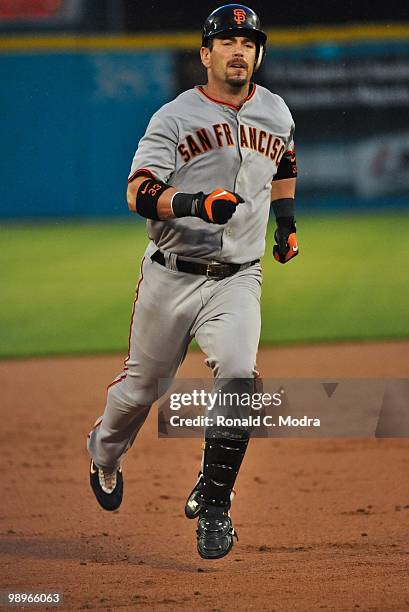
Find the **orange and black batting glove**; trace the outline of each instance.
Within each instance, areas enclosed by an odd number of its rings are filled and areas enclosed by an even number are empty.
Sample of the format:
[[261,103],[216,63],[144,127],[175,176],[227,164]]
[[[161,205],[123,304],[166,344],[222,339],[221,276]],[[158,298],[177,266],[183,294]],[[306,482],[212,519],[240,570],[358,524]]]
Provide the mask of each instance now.
[[284,264],[299,254],[296,232],[296,227],[294,217],[279,217],[276,219],[277,225],[274,236],[276,243],[273,248],[273,256],[279,263]]
[[202,191],[195,194],[187,194],[178,192],[174,194],[171,205],[175,217],[193,216],[198,217],[208,223],[221,224],[225,224],[232,216],[236,210],[237,205],[244,202],[243,198],[237,194],[221,188],[217,188],[209,194],[204,194]]
[[210,223],[221,224],[225,224],[232,216],[236,210],[237,204],[244,202],[244,199],[236,193],[225,190],[221,188],[217,188],[209,194],[203,194],[203,197],[198,199],[196,210],[197,216]]

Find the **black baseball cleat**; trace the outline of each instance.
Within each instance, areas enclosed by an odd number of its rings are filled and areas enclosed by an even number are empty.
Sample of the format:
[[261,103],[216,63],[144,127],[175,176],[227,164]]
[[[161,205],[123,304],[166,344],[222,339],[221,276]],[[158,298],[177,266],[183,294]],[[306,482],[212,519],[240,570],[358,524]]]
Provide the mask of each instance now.
[[198,479],[193,489],[189,495],[186,502],[185,507],[185,515],[188,519],[192,519],[196,518],[199,514],[202,507],[202,503],[201,496],[203,481],[203,474],[200,470],[198,474]]
[[197,549],[200,556],[204,559],[218,559],[227,555],[233,547],[233,536],[238,540],[238,536],[233,527],[231,519],[228,512],[219,508],[202,508],[198,522],[197,535]]
[[102,469],[97,467],[91,459],[90,468],[90,481],[91,487],[100,506],[107,511],[113,511],[120,507],[123,496],[123,479],[121,466],[112,473],[106,472]]

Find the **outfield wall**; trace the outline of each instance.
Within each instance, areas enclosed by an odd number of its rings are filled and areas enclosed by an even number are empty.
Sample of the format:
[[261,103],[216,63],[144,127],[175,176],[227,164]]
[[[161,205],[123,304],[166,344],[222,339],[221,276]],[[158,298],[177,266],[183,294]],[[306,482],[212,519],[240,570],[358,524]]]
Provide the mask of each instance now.
[[[157,35],[132,37],[120,36],[84,36],[6,37],[0,40],[1,113],[0,132],[3,153],[0,174],[0,219],[128,215],[124,195],[128,171],[134,151],[152,113],[164,103],[186,88],[203,81],[205,76],[198,59],[196,35]],[[326,28],[269,32],[269,52],[257,81],[285,97],[295,117],[299,177],[298,198],[303,209],[371,209],[405,207],[409,199],[409,25],[401,24],[393,26]]]
[[116,215],[125,213],[124,195],[131,158],[151,114],[168,99],[172,88],[172,55],[166,51],[130,52],[115,53],[105,51],[86,53],[23,53],[0,56],[0,68],[2,87],[1,137],[3,153],[0,187],[0,216],[5,217],[27,217]]

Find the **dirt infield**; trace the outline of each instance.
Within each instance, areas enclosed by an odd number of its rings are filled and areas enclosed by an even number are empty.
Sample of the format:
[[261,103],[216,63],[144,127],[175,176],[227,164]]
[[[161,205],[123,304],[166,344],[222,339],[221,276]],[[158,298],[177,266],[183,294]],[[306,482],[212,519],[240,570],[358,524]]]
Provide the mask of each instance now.
[[[65,598],[63,609],[228,610],[409,610],[409,439],[252,440],[237,483],[238,493],[232,514],[240,539],[229,556],[216,562],[200,560],[195,549],[195,522],[183,518],[184,499],[193,484],[200,461],[200,440],[158,440],[154,409],[124,464],[125,496],[120,510],[111,514],[99,509],[88,487],[88,458],[85,449],[85,436],[104,401],[106,386],[122,368],[122,356],[111,356],[0,362],[2,477],[0,520],[1,542],[1,591],[62,592]],[[259,365],[265,377],[407,377],[409,373],[409,342],[396,342],[271,349],[260,350]],[[200,353],[190,353],[179,375],[186,377],[209,376]]]

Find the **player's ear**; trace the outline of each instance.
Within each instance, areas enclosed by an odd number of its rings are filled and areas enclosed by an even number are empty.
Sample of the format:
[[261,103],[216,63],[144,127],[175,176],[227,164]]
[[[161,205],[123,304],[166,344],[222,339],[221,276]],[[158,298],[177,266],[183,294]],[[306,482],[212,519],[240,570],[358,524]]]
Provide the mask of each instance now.
[[210,56],[211,50],[207,47],[201,47],[200,52],[200,56],[202,63],[205,68],[209,68],[210,66]]

